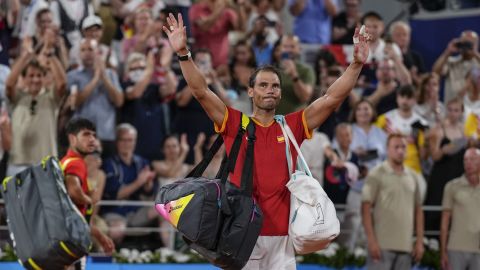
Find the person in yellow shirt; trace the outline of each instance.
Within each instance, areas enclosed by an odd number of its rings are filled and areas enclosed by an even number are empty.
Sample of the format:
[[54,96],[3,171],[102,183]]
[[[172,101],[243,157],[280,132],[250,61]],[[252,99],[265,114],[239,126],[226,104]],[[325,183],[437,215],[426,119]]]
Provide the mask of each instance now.
[[407,140],[407,148],[406,152],[405,165],[418,173],[422,173],[421,159],[424,155],[424,129],[427,125],[427,122],[413,110],[415,103],[414,87],[410,85],[405,85],[398,89],[396,100],[398,107],[378,117],[376,125],[384,130],[387,134],[398,133],[403,134]]

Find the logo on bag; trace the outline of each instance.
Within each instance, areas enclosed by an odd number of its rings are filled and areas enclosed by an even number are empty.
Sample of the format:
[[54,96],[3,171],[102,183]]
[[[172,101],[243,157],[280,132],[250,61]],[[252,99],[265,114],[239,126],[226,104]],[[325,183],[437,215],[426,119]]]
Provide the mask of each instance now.
[[177,227],[180,218],[183,212],[190,202],[194,196],[194,194],[190,194],[186,196],[185,196],[173,201],[163,204],[156,204],[155,208],[156,208],[157,211],[161,216],[175,227]]
[[316,208],[317,216],[315,222],[313,225],[316,226],[323,225],[325,223],[323,210],[320,203],[318,203],[316,204]]
[[184,206],[182,205],[184,204],[173,207],[170,207],[167,209],[168,213],[172,213],[170,212],[174,211],[178,209],[180,209]]

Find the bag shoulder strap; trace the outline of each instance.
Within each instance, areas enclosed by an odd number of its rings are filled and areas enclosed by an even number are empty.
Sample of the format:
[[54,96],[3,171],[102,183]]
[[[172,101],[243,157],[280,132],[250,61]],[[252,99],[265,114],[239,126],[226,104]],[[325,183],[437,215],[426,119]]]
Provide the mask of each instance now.
[[241,186],[244,193],[252,197],[253,189],[253,173],[254,151],[254,144],[256,139],[255,134],[255,124],[250,120],[246,128],[247,130],[247,146],[246,155],[242,171],[241,182]]
[[[279,124],[284,134],[284,136],[288,137],[288,142],[286,137],[285,140],[287,149],[289,149],[289,143],[293,144],[294,147],[297,152],[298,157],[297,158],[297,165],[298,169],[303,170],[307,175],[312,176],[311,172],[305,159],[300,149],[293,133],[289,127],[286,121],[284,116],[275,116],[275,119]],[[291,159],[290,154],[291,154],[291,150],[287,150],[287,159]]]
[[[251,122],[249,117],[241,113],[241,119],[238,132],[236,136],[228,157],[225,155],[222,161],[221,166],[217,174],[217,178],[221,179],[223,184],[225,184],[228,177],[228,174],[234,170],[236,161],[242,141],[242,138],[249,123]],[[212,145],[209,150],[205,153],[204,157],[201,162],[194,167],[186,177],[200,177],[206,169],[213,158],[220,148],[224,142],[223,137],[219,134],[217,138]]]

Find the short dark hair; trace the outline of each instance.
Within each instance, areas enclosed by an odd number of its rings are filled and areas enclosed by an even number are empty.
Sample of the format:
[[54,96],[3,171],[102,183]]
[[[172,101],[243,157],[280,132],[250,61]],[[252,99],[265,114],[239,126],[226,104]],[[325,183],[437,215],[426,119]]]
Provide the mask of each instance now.
[[87,119],[83,118],[74,118],[69,121],[66,126],[66,131],[67,135],[77,135],[80,131],[85,130],[96,131],[96,127],[94,123]]
[[249,79],[249,87],[253,88],[255,84],[257,76],[260,72],[268,72],[275,73],[279,79],[280,81],[280,85],[282,85],[281,73],[280,72],[277,68],[271,65],[265,65],[256,69],[251,75]]
[[382,16],[378,13],[374,11],[370,11],[366,13],[365,13],[361,19],[361,23],[364,24],[366,19],[367,19],[371,18],[376,19],[383,22],[383,20]]
[[21,73],[23,77],[25,77],[28,69],[31,68],[38,69],[43,74],[41,75],[46,75],[47,71],[44,66],[42,66],[38,60],[34,58],[33,58],[26,64]]
[[415,90],[413,86],[413,85],[408,84],[400,87],[397,91],[397,96],[400,96],[409,98],[413,98],[415,95]]

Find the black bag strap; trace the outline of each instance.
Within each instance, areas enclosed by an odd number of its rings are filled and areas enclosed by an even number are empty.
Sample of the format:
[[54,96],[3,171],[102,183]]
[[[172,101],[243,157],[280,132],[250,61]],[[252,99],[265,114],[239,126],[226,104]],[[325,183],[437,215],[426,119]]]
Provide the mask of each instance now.
[[[239,114],[241,119],[238,131],[232,146],[229,156],[225,155],[222,161],[221,166],[217,174],[216,178],[221,179],[222,184],[226,183],[229,173],[234,171],[235,166],[238,155],[242,142],[242,138],[248,126],[253,126],[253,134],[255,128],[253,122],[250,118],[242,113]],[[223,138],[219,134],[217,138],[210,148],[205,154],[201,162],[194,167],[186,177],[200,177],[204,172],[215,155],[223,144]]]
[[[216,139],[210,148],[205,154],[204,157],[201,162],[194,167],[186,177],[186,178],[191,177],[200,177],[206,169],[211,161],[222,145],[223,143],[223,139],[221,135],[218,135]],[[223,160],[222,163],[223,165]]]
[[247,127],[247,148],[246,155],[242,172],[241,181],[242,189],[246,195],[252,196],[253,188],[253,172],[254,150],[254,144],[256,139],[255,134],[255,124],[251,120]]

